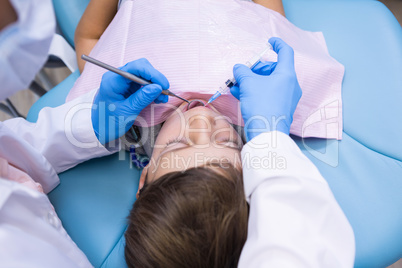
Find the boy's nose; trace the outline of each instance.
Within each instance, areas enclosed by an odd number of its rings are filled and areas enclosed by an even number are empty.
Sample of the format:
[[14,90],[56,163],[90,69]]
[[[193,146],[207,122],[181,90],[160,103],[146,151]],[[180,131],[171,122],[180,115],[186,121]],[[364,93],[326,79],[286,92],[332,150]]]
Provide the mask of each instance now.
[[211,132],[214,122],[214,117],[209,115],[197,115],[191,117],[188,122],[189,130],[196,130],[198,129]]
[[190,135],[188,135],[192,143],[199,145],[209,144],[211,140],[211,135],[213,127],[213,118],[209,116],[203,116],[196,116],[190,119],[189,123],[188,134]]

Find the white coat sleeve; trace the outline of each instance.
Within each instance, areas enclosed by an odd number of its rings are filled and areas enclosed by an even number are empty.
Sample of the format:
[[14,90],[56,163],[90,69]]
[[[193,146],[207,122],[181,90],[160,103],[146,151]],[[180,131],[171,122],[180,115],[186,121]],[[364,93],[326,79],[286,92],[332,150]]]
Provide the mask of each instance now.
[[32,190],[14,181],[4,180],[0,176],[0,267],[49,268],[86,268],[93,267],[83,252],[76,245],[64,229],[60,220],[57,216],[47,196],[37,191]]
[[120,145],[118,140],[112,141],[107,149],[99,142],[94,133],[91,118],[91,109],[94,97],[98,90],[94,90],[80,97],[55,108],[44,107],[40,112],[36,123],[31,123],[21,118],[11,119],[4,122],[4,125],[13,131],[19,138],[24,140],[28,143],[38,152],[46,158],[58,174],[86,160],[111,154],[119,150]]
[[245,193],[250,205],[248,236],[239,260],[239,267],[288,267],[325,268],[354,267],[355,243],[353,231],[348,221],[333,195],[327,183],[313,164],[300,150],[288,135],[276,131],[258,135],[243,147],[242,154],[243,172]]

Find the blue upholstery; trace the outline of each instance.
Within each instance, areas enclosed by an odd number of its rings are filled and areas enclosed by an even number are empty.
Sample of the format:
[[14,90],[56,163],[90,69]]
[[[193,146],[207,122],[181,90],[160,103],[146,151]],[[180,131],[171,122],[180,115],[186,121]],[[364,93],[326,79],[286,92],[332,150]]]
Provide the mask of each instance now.
[[[303,151],[317,166],[329,184],[354,229],[356,240],[356,267],[385,267],[402,257],[402,141],[401,137],[402,93],[402,30],[400,25],[391,13],[382,3],[376,1],[358,0],[314,1],[284,0],[286,15],[291,21],[302,29],[323,32],[331,55],[345,66],[345,74],[342,91],[344,127],[343,140],[339,142],[331,141],[327,147],[326,142],[318,139],[305,139],[306,147],[300,139],[296,139],[299,146]],[[327,149],[326,153],[320,154],[318,148]]]
[[58,25],[63,35],[66,39],[70,45],[74,47],[74,36],[75,30],[82,15],[84,11],[90,0],[53,0],[53,4]]
[[27,115],[27,120],[31,122],[36,122],[40,110],[44,107],[55,107],[59,106],[63,104],[70,90],[79,76],[80,74],[78,70],[73,73],[68,76],[68,77],[55,87],[39,99],[30,109]]
[[71,237],[87,256],[91,263],[96,267],[125,267],[124,250],[124,233],[127,226],[126,219],[134,201],[138,187],[140,172],[137,168],[130,168],[129,153],[121,152],[125,160],[119,160],[119,153],[106,157],[91,160],[60,174],[61,184],[48,195],[65,227]]
[[[398,138],[402,132],[401,116],[402,84],[402,29],[392,14],[379,2],[372,0],[283,0],[287,18],[300,28],[312,31],[323,31],[330,54],[345,66],[345,75],[343,83],[343,102],[344,132],[342,141],[329,141],[317,139],[302,139],[293,137],[301,149],[314,163],[326,179],[354,229],[356,240],[356,256],[355,267],[385,267],[402,257],[402,139]],[[139,172],[128,168],[128,159],[119,162],[116,154],[102,159],[91,160],[61,174],[61,184],[49,195],[66,229],[77,244],[85,253],[95,267],[124,267],[122,252],[124,245],[122,234],[124,230],[124,220],[135,198]],[[72,45],[75,27],[89,0],[77,0],[71,1],[53,0],[60,27]],[[77,76],[74,74],[39,100],[31,109],[28,118],[35,122],[38,111],[44,106],[56,106],[62,103]]]
[[[129,154],[125,151],[106,157],[90,160],[60,174],[60,185],[49,194],[50,199],[70,236],[85,254],[95,267],[126,267],[124,256],[124,232],[127,226],[126,219],[134,201],[138,189],[139,179],[141,171],[130,166]],[[55,107],[63,104],[68,93],[79,75],[77,70],[37,101],[31,108],[26,119],[31,122],[36,122],[40,110],[44,107]]]

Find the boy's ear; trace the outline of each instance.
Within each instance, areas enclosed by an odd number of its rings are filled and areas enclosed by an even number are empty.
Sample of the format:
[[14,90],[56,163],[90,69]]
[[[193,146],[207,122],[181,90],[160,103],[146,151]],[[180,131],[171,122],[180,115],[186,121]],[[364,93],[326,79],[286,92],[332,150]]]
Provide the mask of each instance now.
[[139,197],[139,191],[143,188],[145,181],[146,176],[147,176],[149,164],[143,168],[140,178],[139,183],[138,190],[136,196],[137,200]]

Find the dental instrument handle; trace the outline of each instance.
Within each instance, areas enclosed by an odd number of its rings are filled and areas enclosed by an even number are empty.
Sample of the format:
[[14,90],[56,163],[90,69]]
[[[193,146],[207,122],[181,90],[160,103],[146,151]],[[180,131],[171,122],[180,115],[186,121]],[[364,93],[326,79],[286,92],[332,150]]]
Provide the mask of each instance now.
[[[230,89],[233,86],[237,83],[234,77],[231,77],[233,78],[227,80],[223,86],[219,87],[218,91],[209,99],[206,105],[210,104],[212,102],[216,99],[223,94],[227,93]],[[268,51],[273,49],[272,45],[269,43],[267,43],[267,46],[257,55],[253,57],[248,61],[244,64],[251,69],[258,63],[264,54]]]
[[[81,58],[86,61],[113,72],[122,76],[143,86],[148,85],[153,83],[151,82],[143,79],[128,72],[126,72],[112,66],[98,60],[86,55],[82,55]],[[180,99],[188,103],[189,103],[189,101],[175,94],[166,88],[165,90],[162,90],[162,94],[175,97]]]

